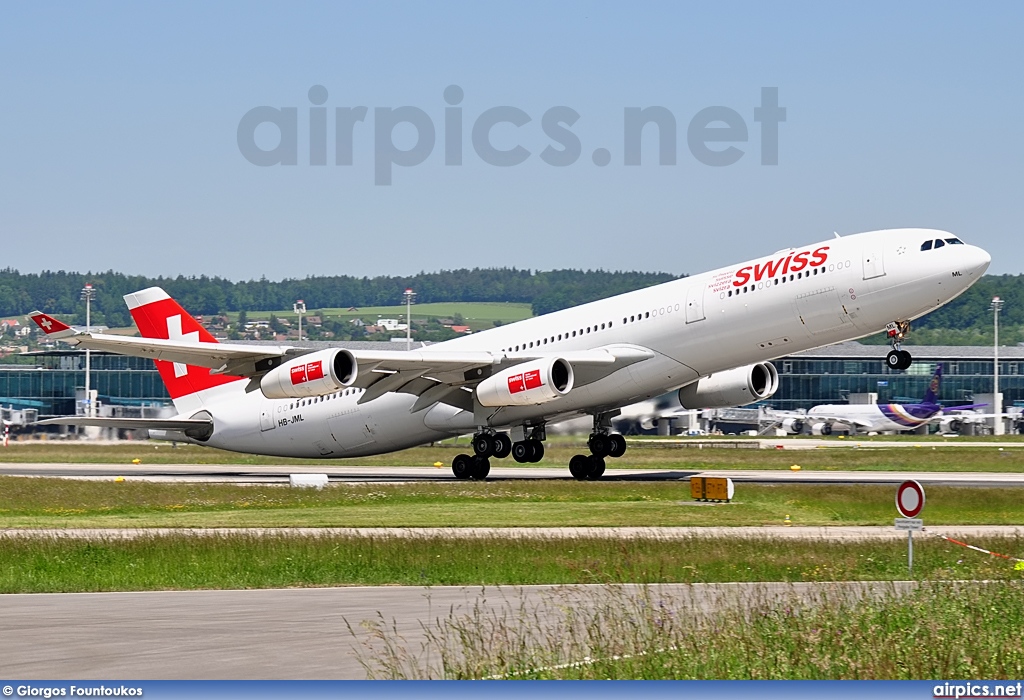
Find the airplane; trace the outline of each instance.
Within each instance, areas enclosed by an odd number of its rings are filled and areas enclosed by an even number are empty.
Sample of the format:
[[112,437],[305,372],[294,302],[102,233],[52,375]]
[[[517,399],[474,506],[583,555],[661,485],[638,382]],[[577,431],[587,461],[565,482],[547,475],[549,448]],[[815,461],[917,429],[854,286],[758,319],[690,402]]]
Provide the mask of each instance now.
[[568,472],[577,480],[601,479],[607,460],[623,456],[627,443],[610,425],[620,407],[676,390],[684,408],[708,408],[741,405],[770,397],[778,389],[778,374],[770,359],[890,329],[887,364],[905,370],[912,358],[900,345],[912,321],[957,297],[984,275],[991,261],[989,253],[947,232],[928,229],[892,229],[850,235],[779,251],[775,254],[412,350],[323,349],[219,343],[161,288],[149,288],[124,296],[141,338],[77,331],[41,311],[29,315],[47,335],[81,348],[153,358],[179,415],[164,419],[57,417],[37,423],[147,429],[151,438],[179,440],[238,452],[301,458],[357,457],[390,452],[472,432],[473,455],[459,454],[452,461],[452,473],[459,479],[486,479],[492,458],[534,463],[543,459],[547,425],[587,414],[593,419],[587,454],[573,455]]
[[800,433],[807,429],[814,435],[831,435],[837,424],[867,432],[891,432],[908,431],[933,422],[941,422],[946,429],[955,429],[968,417],[947,415],[947,411],[965,411],[981,407],[987,404],[978,404],[944,407],[938,403],[942,376],[941,362],[936,368],[921,403],[893,403],[820,405],[812,407],[804,414],[776,411],[768,411],[770,417],[779,419],[779,425],[789,433]]

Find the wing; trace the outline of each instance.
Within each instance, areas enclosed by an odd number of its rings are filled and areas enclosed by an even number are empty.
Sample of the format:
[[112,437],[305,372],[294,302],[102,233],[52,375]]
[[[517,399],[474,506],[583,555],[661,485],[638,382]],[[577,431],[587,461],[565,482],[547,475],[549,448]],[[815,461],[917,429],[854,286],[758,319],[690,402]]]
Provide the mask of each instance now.
[[[357,377],[353,385],[365,390],[359,401],[364,404],[389,392],[409,393],[419,397],[413,412],[440,401],[472,411],[471,388],[495,372],[529,361],[556,356],[573,365],[577,387],[592,383],[626,366],[655,356],[651,350],[635,345],[619,344],[591,350],[560,353],[527,353],[505,354],[481,350],[467,351],[446,350],[442,345],[411,351],[381,351],[341,348],[335,351],[349,353],[357,366]],[[44,313],[34,312],[28,316],[49,336],[78,347],[208,368],[214,373],[257,378],[286,361],[317,351],[287,346],[259,346],[247,344],[173,340],[94,333],[73,328]]]
[[654,356],[652,350],[632,345],[612,345],[592,350],[557,353],[502,354],[485,351],[462,352],[428,348],[415,351],[376,351],[348,350],[359,366],[355,385],[365,390],[358,403],[367,403],[390,391],[413,394],[419,397],[411,410],[415,412],[440,401],[467,410],[473,410],[471,388],[493,374],[519,364],[545,358],[559,358],[571,363],[575,376],[575,386],[582,386],[601,379],[622,368]]

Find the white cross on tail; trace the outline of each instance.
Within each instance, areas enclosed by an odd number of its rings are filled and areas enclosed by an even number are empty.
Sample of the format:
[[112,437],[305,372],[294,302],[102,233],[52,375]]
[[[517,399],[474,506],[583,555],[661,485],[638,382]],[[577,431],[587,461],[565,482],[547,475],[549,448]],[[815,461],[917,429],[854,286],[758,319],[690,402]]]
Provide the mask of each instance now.
[[[179,340],[184,342],[199,343],[199,332],[195,331],[185,334],[182,331],[182,318],[179,313],[178,315],[171,316],[166,319],[168,336],[168,340]],[[187,375],[188,369],[187,364],[175,362],[173,363],[175,376],[177,378]]]

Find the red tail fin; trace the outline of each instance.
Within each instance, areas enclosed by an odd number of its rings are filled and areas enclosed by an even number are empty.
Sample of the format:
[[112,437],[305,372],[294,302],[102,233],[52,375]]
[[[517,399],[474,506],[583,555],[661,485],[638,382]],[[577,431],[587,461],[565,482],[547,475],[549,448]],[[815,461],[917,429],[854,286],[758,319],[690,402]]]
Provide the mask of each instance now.
[[28,315],[33,320],[46,335],[70,335],[72,331],[70,327],[59,320],[47,314],[36,311]]
[[[135,322],[143,337],[197,343],[217,343],[216,339],[161,288],[153,287],[124,296],[125,301]],[[173,400],[241,379],[240,377],[214,374],[207,368],[155,360],[156,366]]]

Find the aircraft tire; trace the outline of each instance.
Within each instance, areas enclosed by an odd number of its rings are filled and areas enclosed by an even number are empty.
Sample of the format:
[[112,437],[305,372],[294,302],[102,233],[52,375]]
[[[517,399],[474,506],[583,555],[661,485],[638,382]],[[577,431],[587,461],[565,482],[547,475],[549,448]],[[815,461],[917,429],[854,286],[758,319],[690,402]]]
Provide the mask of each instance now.
[[495,435],[493,440],[494,446],[493,456],[500,459],[508,457],[512,450],[512,442],[508,435],[504,433],[500,433]]
[[459,454],[452,460],[452,470],[456,479],[465,480],[470,479],[472,475],[472,457],[464,454]]
[[604,457],[610,454],[611,444],[609,436],[599,433],[593,433],[588,440],[588,447],[592,454],[597,457]]
[[490,467],[489,459],[485,457],[476,456],[471,459],[471,478],[474,480],[481,481],[485,479],[489,473]]
[[901,363],[898,369],[906,370],[910,368],[912,364],[912,356],[908,351],[902,350],[899,353],[901,357]]
[[530,441],[524,441],[515,442],[512,446],[511,454],[514,460],[519,463],[526,463],[531,461],[532,452]]
[[611,443],[611,447],[608,456],[615,458],[621,457],[625,454],[627,447],[626,441],[622,435],[617,433],[609,436],[609,439]]
[[583,480],[587,479],[589,471],[589,456],[578,454],[572,457],[569,463],[569,471],[573,478],[577,480]]
[[531,452],[529,462],[534,463],[538,463],[543,459],[545,452],[544,444],[540,440],[532,439],[526,442],[529,442]]
[[472,443],[474,453],[476,456],[486,458],[493,454],[495,449],[495,441],[488,433],[480,433],[474,436]]
[[587,468],[586,479],[593,481],[599,480],[603,476],[606,466],[605,461],[602,457],[592,456],[587,459]]
[[901,369],[900,365],[902,364],[902,358],[899,351],[895,350],[891,350],[886,356],[886,365],[891,369]]

